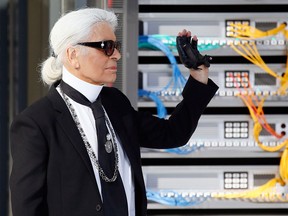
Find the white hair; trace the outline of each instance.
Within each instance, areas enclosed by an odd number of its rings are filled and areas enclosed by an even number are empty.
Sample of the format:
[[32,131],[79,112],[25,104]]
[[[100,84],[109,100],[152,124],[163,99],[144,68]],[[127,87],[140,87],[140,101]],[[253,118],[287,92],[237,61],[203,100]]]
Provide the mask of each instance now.
[[49,41],[52,52],[52,56],[48,57],[41,65],[41,77],[43,82],[51,86],[55,81],[62,79],[62,70],[65,53],[67,49],[70,46],[86,40],[88,39],[92,32],[92,28],[97,24],[103,22],[107,22],[112,28],[114,32],[118,24],[117,20],[117,16],[112,12],[97,8],[86,8],[73,11],[68,13],[59,18],[53,27],[50,33],[50,37]]

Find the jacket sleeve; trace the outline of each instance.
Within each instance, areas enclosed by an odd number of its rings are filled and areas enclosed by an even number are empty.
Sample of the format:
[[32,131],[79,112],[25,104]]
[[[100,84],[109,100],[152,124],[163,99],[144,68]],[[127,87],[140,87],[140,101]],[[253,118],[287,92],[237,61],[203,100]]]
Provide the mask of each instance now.
[[48,215],[48,212],[46,198],[46,176],[48,151],[45,139],[40,129],[32,119],[22,114],[15,118],[15,119],[11,126],[10,133],[10,137],[11,151],[13,162],[12,170],[10,178],[11,200],[13,216],[44,216]]
[[163,149],[166,148],[172,148],[181,146],[186,144],[192,135],[196,128],[198,123],[199,119],[210,101],[213,97],[218,89],[218,87],[210,78],[207,85],[199,82],[190,76],[186,84],[182,93],[184,99],[178,104],[169,118],[170,119],[159,119],[146,112],[144,113],[138,112],[138,122],[139,142],[142,147]]

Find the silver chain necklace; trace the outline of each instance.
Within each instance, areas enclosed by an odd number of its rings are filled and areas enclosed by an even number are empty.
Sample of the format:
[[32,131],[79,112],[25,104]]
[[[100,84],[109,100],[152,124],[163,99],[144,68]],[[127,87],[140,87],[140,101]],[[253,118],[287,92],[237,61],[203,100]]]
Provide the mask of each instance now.
[[109,128],[109,130],[112,134],[112,138],[111,142],[114,149],[115,159],[115,165],[114,172],[112,178],[107,177],[98,160],[97,160],[95,152],[93,150],[81,125],[78,117],[76,113],[74,108],[67,97],[63,92],[61,88],[60,87],[60,91],[69,110],[76,125],[84,143],[88,154],[94,165],[98,171],[101,178],[106,182],[113,182],[117,179],[118,173],[118,167],[119,163],[118,150],[116,142],[116,137],[115,132],[112,127],[110,122],[107,117],[105,112],[105,121]]

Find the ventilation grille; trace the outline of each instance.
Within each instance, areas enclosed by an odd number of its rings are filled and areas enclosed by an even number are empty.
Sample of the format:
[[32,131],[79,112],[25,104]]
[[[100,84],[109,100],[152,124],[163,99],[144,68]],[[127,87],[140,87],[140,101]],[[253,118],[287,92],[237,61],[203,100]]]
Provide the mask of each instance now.
[[123,0],[110,0],[106,1],[108,2],[108,7],[111,8],[123,8]]
[[117,77],[116,81],[113,86],[117,88],[122,91],[123,89],[123,74],[126,72],[123,72],[123,56],[124,58],[123,51],[124,42],[123,39],[123,13],[116,13],[116,14],[118,18],[118,28],[117,28],[115,33],[117,38],[117,40],[122,42],[122,47],[121,52],[122,58],[118,61],[117,66]]

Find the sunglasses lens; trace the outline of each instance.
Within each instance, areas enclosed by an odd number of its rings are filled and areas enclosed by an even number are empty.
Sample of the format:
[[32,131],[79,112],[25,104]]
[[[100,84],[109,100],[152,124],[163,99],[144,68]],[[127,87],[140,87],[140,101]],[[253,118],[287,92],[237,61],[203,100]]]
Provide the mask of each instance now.
[[118,41],[116,41],[115,43],[115,47],[120,53],[121,49],[121,43]]
[[121,43],[119,41],[115,41],[115,42],[111,40],[106,40],[108,41],[92,42],[84,42],[78,43],[76,44],[81,45],[103,50],[107,56],[109,56],[113,55],[115,49],[117,49],[120,53]]
[[114,42],[112,41],[104,41],[106,42],[104,48],[105,51],[107,56],[111,56],[113,54],[114,50]]
[[109,56],[113,55],[115,47],[120,53],[120,49],[121,45],[120,42],[116,41],[117,42],[111,41],[105,41],[106,43],[104,47],[105,52],[107,56]]

